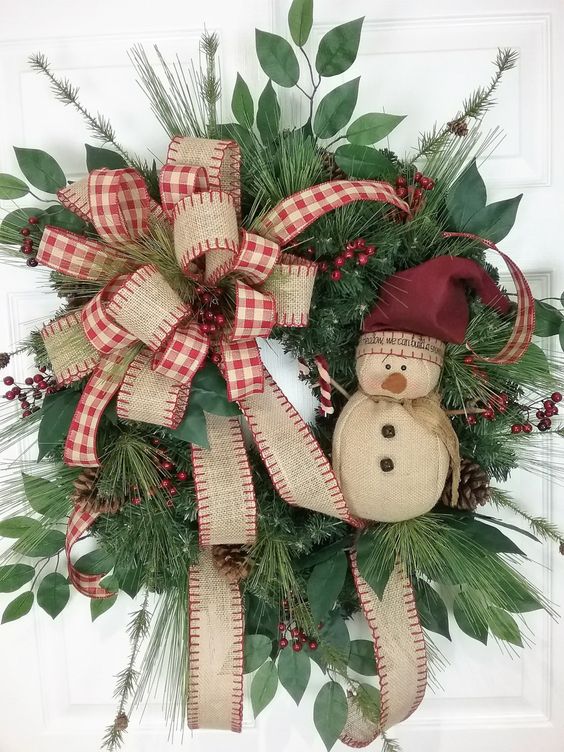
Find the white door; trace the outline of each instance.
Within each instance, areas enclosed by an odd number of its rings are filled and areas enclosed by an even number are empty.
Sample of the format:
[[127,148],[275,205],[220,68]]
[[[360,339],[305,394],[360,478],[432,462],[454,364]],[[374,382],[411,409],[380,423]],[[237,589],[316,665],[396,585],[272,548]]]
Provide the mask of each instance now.
[[[499,105],[488,117],[488,125],[500,124],[508,135],[485,169],[492,200],[526,192],[515,228],[502,245],[529,275],[537,297],[559,294],[564,288],[562,229],[564,142],[564,5],[561,0],[436,0],[348,0],[316,0],[314,38],[339,22],[366,15],[365,30],[356,70],[362,77],[360,108],[408,114],[409,118],[391,145],[400,150],[414,144],[418,132],[451,117],[466,94],[489,77],[496,46],[517,48],[521,56],[517,70],[508,75],[499,94]],[[17,171],[11,146],[40,147],[55,155],[74,179],[84,170],[83,142],[93,142],[78,116],[52,99],[45,81],[28,70],[26,56],[40,49],[50,58],[57,73],[71,77],[90,109],[110,115],[120,138],[133,152],[163,154],[166,142],[133,81],[126,51],[133,43],[158,44],[167,56],[179,51],[184,59],[194,55],[203,26],[220,33],[224,91],[230,93],[238,69],[257,93],[264,86],[254,55],[254,26],[286,33],[287,0],[213,0],[201,3],[178,0],[97,0],[91,3],[0,0],[0,173]],[[128,647],[122,631],[131,604],[126,600],[91,626],[87,601],[79,596],[55,623],[42,611],[0,629],[0,752],[97,752],[102,731],[113,717],[113,674],[124,664]],[[451,664],[440,676],[442,688],[429,695],[419,712],[394,733],[408,752],[527,752],[531,749],[553,752],[564,751],[564,628],[540,613],[530,616],[532,649],[511,657],[456,634],[453,648],[445,640],[439,644]],[[237,752],[322,752],[324,747],[311,726],[311,696],[297,709],[281,688],[275,701],[254,724],[248,708],[244,733],[237,737],[212,732],[186,733],[184,743],[197,752],[228,749]],[[39,296],[37,271],[6,268],[0,273],[0,350],[18,338],[55,303]],[[519,474],[511,481],[520,501],[535,513],[547,515],[564,527],[562,487]],[[555,549],[532,547],[529,575],[560,608],[564,607],[564,562]],[[125,747],[128,752],[181,749],[180,738],[169,744],[157,703],[149,704],[141,728],[133,721]]]

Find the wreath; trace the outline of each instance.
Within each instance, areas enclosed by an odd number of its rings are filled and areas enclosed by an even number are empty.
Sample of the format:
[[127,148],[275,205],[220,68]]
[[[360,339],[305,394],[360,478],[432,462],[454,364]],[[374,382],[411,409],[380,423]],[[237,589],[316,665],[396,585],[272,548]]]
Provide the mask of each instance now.
[[[36,440],[38,458],[11,466],[0,497],[0,535],[14,539],[0,568],[0,592],[18,594],[4,609],[3,623],[21,618],[36,604],[54,619],[65,609],[72,588],[89,598],[93,621],[125,594],[136,602],[127,630],[132,650],[117,683],[118,710],[102,741],[109,751],[121,746],[132,709],[141,703],[164,671],[164,711],[172,726],[241,730],[243,674],[248,674],[255,717],[275,698],[279,683],[298,704],[311,680],[316,692],[312,719],[328,750],[338,739],[359,748],[382,736],[386,750],[399,749],[386,732],[414,712],[425,694],[435,634],[451,640],[451,620],[470,638],[522,647],[521,622],[528,611],[553,608],[519,570],[527,555],[507,532],[562,545],[562,535],[552,523],[521,508],[501,485],[517,466],[538,470],[538,449],[557,432],[559,361],[531,341],[564,333],[561,305],[535,300],[519,267],[497,247],[514,223],[521,196],[490,203],[477,164],[493,143],[480,127],[502,78],[517,62],[512,50],[499,50],[491,81],[471,94],[451,121],[422,134],[415,152],[402,157],[382,144],[405,117],[373,111],[354,118],[360,79],[339,84],[320,97],[319,86],[353,66],[361,40],[362,18],[329,29],[311,55],[312,0],[293,0],[288,17],[290,40],[257,29],[255,52],[268,81],[257,100],[238,74],[231,101],[234,122],[219,121],[218,37],[207,32],[201,39],[201,66],[168,65],[157,50],[158,68],[141,47],[130,52],[142,89],[171,142],[162,166],[130,153],[120,144],[108,119],[88,112],[73,84],[57,77],[42,54],[31,57],[31,66],[47,77],[57,98],[79,110],[101,146],[86,145],[86,177],[71,184],[54,158],[40,149],[14,149],[23,178],[0,174],[0,200],[19,202],[2,217],[0,239],[5,262],[45,271],[62,304],[52,319],[0,357],[2,369],[26,353],[35,363],[29,375],[7,375],[2,447]],[[314,416],[300,416],[262,362],[274,346],[319,402]],[[306,122],[282,126],[281,109],[292,93],[306,98]],[[359,611],[369,625],[366,639],[350,639],[348,623]],[[505,509],[522,519],[524,528],[498,518]],[[72,549],[86,537],[96,544],[85,554]],[[502,260],[510,275],[502,283],[493,261]],[[30,195],[42,206],[22,206]]]

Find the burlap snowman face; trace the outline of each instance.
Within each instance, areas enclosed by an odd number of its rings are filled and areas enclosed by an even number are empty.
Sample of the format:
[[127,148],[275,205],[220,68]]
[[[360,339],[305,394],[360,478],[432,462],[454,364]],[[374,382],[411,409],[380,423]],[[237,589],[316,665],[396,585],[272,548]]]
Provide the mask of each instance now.
[[356,367],[360,389],[368,395],[380,395],[411,400],[429,395],[437,386],[440,378],[444,349],[443,343],[436,339],[410,333],[391,331],[382,331],[363,335],[357,349],[357,362]]

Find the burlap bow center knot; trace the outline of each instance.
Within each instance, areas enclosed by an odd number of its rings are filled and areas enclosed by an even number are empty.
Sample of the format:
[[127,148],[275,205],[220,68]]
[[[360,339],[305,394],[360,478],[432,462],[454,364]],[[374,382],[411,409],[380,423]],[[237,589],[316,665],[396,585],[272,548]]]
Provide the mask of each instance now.
[[[152,423],[174,429],[179,425],[188,402],[190,383],[211,349],[225,376],[229,400],[237,400],[264,389],[264,374],[256,338],[268,336],[274,326],[306,326],[316,269],[315,263],[283,253],[278,242],[240,228],[239,150],[235,143],[180,138],[170,145],[168,161],[160,173],[161,206],[151,201],[143,178],[134,169],[94,170],[87,178],[60,192],[60,202],[93,224],[101,240],[92,240],[57,228],[47,227],[38,252],[39,262],[80,280],[111,280],[83,309],[58,319],[42,332],[59,384],[68,384],[93,372],[79,404],[65,447],[65,462],[75,465],[99,465],[96,453],[96,426],[111,399],[118,391],[117,412],[121,418]],[[128,243],[146,244],[159,227],[172,227],[174,258],[184,276],[197,284],[189,288],[196,297],[190,303],[177,292],[154,265],[150,263],[133,268]],[[202,301],[218,303],[223,291],[216,286],[229,277],[230,310],[224,314],[202,310]],[[121,382],[115,379],[116,365],[130,359]]]

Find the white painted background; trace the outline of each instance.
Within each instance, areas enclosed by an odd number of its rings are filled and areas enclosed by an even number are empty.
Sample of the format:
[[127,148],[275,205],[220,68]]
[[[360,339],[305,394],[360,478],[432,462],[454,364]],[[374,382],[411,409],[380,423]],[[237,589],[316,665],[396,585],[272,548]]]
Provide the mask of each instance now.
[[[559,294],[564,288],[564,263],[562,259],[563,141],[564,5],[561,0],[402,0],[348,0],[317,0],[314,39],[338,22],[366,14],[365,30],[355,74],[363,74],[358,112],[377,109],[410,115],[393,136],[391,146],[401,150],[415,143],[417,132],[451,116],[466,93],[489,77],[496,46],[510,46],[520,51],[519,68],[508,76],[487,124],[502,126],[508,135],[485,170],[493,201],[525,191],[516,227],[503,245],[531,276],[537,295]],[[68,75],[81,89],[84,102],[112,117],[119,138],[129,149],[163,156],[166,142],[136,87],[125,50],[134,43],[158,44],[166,55],[192,56],[204,25],[220,34],[225,92],[230,92],[238,69],[258,94],[265,82],[255,62],[253,27],[285,32],[286,0],[211,0],[202,4],[183,0],[97,0],[88,7],[68,0],[0,0],[0,172],[17,171],[11,145],[43,148],[56,156],[73,179],[84,171],[83,142],[92,142],[78,116],[51,98],[46,82],[26,69],[26,56],[39,49],[47,54],[58,74]],[[0,629],[0,752],[96,752],[102,730],[113,716],[113,675],[125,661],[127,646],[121,631],[130,606],[127,597],[91,627],[87,600],[75,595],[70,608],[54,623],[42,612]],[[441,675],[442,689],[429,694],[421,710],[396,732],[406,752],[529,752],[562,752],[564,748],[564,628],[537,614],[530,618],[532,649],[512,658],[457,634],[454,648],[443,640],[439,645],[453,665]],[[323,748],[311,725],[311,696],[297,709],[281,688],[275,701],[254,724],[247,710],[247,730],[239,737],[210,732],[186,733],[185,746],[197,752],[228,750],[235,752],[321,752]],[[27,270],[0,274],[0,350],[23,334],[29,321],[50,311],[48,302],[37,298],[40,274]],[[549,515],[564,525],[562,488],[522,474],[512,482],[520,501],[536,512]],[[556,551],[532,546],[529,575],[558,604],[564,605],[563,563]],[[140,728],[134,719],[125,748],[127,752],[181,749],[179,743],[169,746],[157,703],[149,706]],[[285,383],[293,398],[298,386],[287,368]],[[288,103],[286,117],[296,111],[296,103]]]

